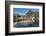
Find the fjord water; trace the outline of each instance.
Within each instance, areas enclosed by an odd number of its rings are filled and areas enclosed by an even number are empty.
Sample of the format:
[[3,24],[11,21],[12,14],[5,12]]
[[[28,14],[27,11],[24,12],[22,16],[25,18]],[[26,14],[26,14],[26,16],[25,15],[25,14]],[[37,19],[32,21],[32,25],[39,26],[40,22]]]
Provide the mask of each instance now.
[[19,28],[30,27],[39,27],[39,22],[33,22],[35,23],[30,24],[32,23],[18,23],[15,25],[14,26],[14,27]]

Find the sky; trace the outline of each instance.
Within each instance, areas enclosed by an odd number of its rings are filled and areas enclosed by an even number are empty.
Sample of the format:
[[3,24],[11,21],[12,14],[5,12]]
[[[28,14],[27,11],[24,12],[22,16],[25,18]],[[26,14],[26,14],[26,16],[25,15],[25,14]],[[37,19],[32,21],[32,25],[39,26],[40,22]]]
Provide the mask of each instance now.
[[14,15],[15,14],[24,15],[30,10],[33,12],[39,12],[39,9],[34,9],[22,8],[13,8]]

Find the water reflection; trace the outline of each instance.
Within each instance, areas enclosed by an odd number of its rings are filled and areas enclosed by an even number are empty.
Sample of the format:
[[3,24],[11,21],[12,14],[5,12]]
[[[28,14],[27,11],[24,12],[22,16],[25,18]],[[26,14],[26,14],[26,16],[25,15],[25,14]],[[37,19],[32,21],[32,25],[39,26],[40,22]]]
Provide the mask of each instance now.
[[32,23],[18,23],[15,25],[13,26],[17,28],[28,27],[39,27],[39,22],[33,22],[35,23],[30,24]]

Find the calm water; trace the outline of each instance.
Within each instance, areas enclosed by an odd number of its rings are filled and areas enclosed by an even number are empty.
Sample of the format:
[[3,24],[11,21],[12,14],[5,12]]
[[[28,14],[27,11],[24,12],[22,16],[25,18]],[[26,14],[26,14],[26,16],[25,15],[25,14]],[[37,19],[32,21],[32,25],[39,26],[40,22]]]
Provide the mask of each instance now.
[[31,24],[27,23],[18,23],[15,25],[13,26],[17,28],[28,27],[39,27],[39,23],[37,22],[38,23],[35,22]]

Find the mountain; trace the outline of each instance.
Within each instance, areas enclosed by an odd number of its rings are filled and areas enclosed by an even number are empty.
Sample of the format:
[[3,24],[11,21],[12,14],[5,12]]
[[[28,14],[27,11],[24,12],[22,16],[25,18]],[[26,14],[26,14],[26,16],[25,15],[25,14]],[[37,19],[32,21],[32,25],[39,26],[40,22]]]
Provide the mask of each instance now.
[[26,14],[28,16],[39,16],[39,12],[35,11],[33,11],[29,10]]

